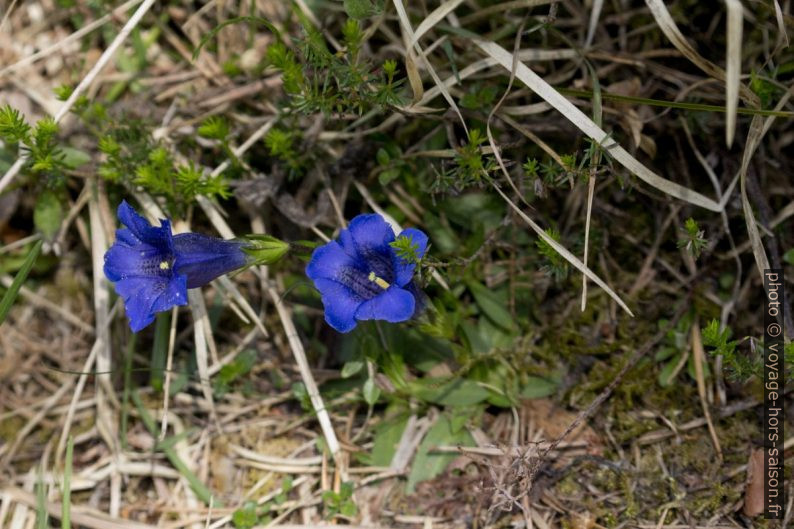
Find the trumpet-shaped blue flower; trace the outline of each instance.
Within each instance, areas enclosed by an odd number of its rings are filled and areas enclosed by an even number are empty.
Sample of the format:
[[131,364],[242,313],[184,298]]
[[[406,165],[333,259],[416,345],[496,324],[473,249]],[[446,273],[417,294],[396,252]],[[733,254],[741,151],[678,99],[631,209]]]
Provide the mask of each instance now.
[[[321,294],[326,322],[339,332],[348,332],[357,325],[357,321],[374,319],[398,322],[407,320],[413,316],[418,306],[417,291],[412,281],[416,264],[401,258],[391,243],[395,241],[395,235],[389,224],[379,214],[362,214],[354,218],[347,229],[342,230],[337,241],[332,241],[315,249],[305,271]],[[405,229],[398,236],[409,238],[417,256],[421,258],[427,249],[428,237],[419,229]]]
[[118,208],[118,219],[127,227],[116,231],[116,241],[105,254],[104,273],[114,285],[117,293],[123,298],[131,328],[135,333],[150,324],[154,319],[155,314],[175,306],[187,304],[187,289],[200,287],[217,277],[248,264],[249,258],[243,250],[245,244],[238,241],[228,241],[196,233],[172,234],[169,220],[163,218],[159,227],[152,226],[124,200]]

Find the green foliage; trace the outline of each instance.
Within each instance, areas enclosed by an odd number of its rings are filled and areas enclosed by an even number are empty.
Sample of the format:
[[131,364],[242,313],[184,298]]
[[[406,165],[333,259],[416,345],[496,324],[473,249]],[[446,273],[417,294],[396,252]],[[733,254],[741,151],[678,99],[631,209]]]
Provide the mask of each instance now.
[[255,501],[248,501],[241,507],[232,513],[232,523],[236,529],[250,529],[256,526],[266,526],[273,522],[273,514],[277,507],[281,505],[287,501],[288,494],[292,488],[292,478],[287,477],[282,480],[281,487],[279,493],[270,501],[260,506]]
[[202,123],[197,130],[197,133],[201,136],[205,138],[219,140],[225,140],[228,138],[230,131],[228,123],[222,116],[211,116]]
[[298,175],[305,169],[305,158],[299,156],[295,146],[297,139],[297,134],[293,132],[289,132],[283,129],[273,128],[265,136],[264,141],[271,155],[285,162],[289,168],[292,175]]
[[758,354],[754,358],[739,351],[737,347],[740,341],[731,341],[732,331],[729,327],[720,330],[719,320],[713,319],[702,331],[703,344],[712,356],[723,356],[723,366],[731,380],[743,382],[754,375],[761,376],[763,372],[763,362],[762,355]]
[[31,128],[26,122],[20,112],[8,105],[0,108],[0,137],[5,142],[13,145],[22,142],[29,143]]
[[22,169],[33,176],[33,185],[38,188],[62,188],[64,184],[64,173],[68,168],[64,161],[64,154],[56,138],[59,131],[58,124],[50,117],[43,118],[33,127],[26,123],[20,112],[7,105],[0,109],[0,140],[11,145],[20,145],[29,155]]
[[397,256],[404,261],[408,263],[419,263],[420,259],[419,252],[419,244],[413,242],[413,237],[411,236],[400,235],[394,241],[390,243],[390,246],[395,249]]
[[354,19],[362,19],[379,14],[383,8],[379,5],[377,5],[370,0],[344,0],[343,5],[348,16]]
[[706,246],[708,241],[704,237],[704,231],[700,229],[699,225],[694,219],[690,217],[685,222],[684,228],[682,230],[684,237],[678,240],[677,244],[679,248],[685,248],[695,259],[699,258],[702,251]]
[[539,169],[538,161],[534,158],[527,158],[526,162],[521,166],[524,171],[524,175],[529,178],[538,178],[538,167]]
[[240,508],[234,511],[232,518],[232,523],[236,529],[250,529],[259,523],[258,507],[255,501],[248,501]]
[[[542,267],[543,270],[557,281],[561,281],[567,277],[569,269],[569,263],[544,239],[538,238],[536,242],[536,246],[540,254],[545,257],[546,262]],[[561,242],[561,236],[558,230],[554,228],[549,228],[544,231],[553,241]]]
[[469,140],[467,144],[459,148],[455,158],[458,168],[458,175],[459,183],[464,187],[478,182],[482,179],[483,171],[487,171],[486,164],[481,149],[482,144],[486,142],[487,138],[483,136],[479,129],[471,129],[469,136]]
[[216,377],[213,378],[213,391],[216,396],[220,397],[230,391],[233,384],[241,378],[249,373],[256,363],[257,355],[255,350],[247,349],[237,355],[234,360],[223,366]]
[[458,414],[451,417],[441,415],[427,433],[417,449],[406,486],[406,493],[412,493],[419,482],[431,479],[442,473],[449,463],[457,457],[456,453],[446,454],[431,451],[437,446],[472,446],[475,442],[465,427],[467,416]]
[[[348,114],[361,114],[373,108],[382,109],[402,103],[402,98],[397,91],[403,80],[395,81],[396,65],[395,61],[387,61],[379,71],[366,61],[361,60],[359,54],[364,35],[357,20],[353,17],[342,25],[342,34],[346,49],[344,53],[331,53],[326,44],[324,35],[309,22],[300,17],[303,30],[303,37],[296,39],[296,51],[292,51],[283,42],[276,42],[269,47],[266,54],[269,63],[282,72],[284,90],[289,97],[291,109],[301,113]],[[365,13],[365,2],[358,1],[352,8],[358,14]]]
[[[177,164],[167,148],[152,139],[149,130],[142,122],[131,120],[127,123],[109,126],[107,132],[98,138],[98,148],[105,155],[105,159],[100,165],[98,173],[108,181],[129,186],[141,186],[152,195],[165,198],[169,213],[173,216],[181,216],[189,205],[199,196],[226,198],[229,194],[225,178],[222,174],[214,177],[206,176],[192,161],[185,164]],[[212,132],[217,132],[220,125],[216,124]]]
[[38,240],[28,253],[23,264],[8,289],[0,300],[0,326],[3,323],[21,288],[40,253],[43,242]]
[[338,515],[350,518],[355,517],[358,512],[357,507],[353,499],[353,492],[354,490],[352,482],[342,482],[339,492],[329,491],[323,492],[322,496],[325,518],[330,519]]
[[46,189],[41,192],[37,198],[34,213],[34,224],[45,240],[51,242],[59,230],[65,214],[63,208],[61,200],[55,192]]
[[494,102],[498,94],[498,90],[497,86],[490,84],[484,85],[474,85],[469,90],[460,100],[460,105],[464,108],[475,110],[479,110],[486,108]]

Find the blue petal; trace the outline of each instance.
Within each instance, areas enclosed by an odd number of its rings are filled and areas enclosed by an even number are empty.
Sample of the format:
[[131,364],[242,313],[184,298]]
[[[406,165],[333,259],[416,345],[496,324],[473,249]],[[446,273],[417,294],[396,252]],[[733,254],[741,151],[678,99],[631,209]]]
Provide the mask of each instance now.
[[188,289],[186,275],[175,274],[168,283],[167,287],[156,299],[150,310],[155,313],[165,311],[175,306],[182,306],[188,303],[187,289]]
[[135,236],[130,229],[123,228],[116,231],[116,240],[131,246],[142,243],[142,241]]
[[169,220],[165,219],[161,219],[161,226],[157,227],[151,226],[147,220],[136,212],[125,200],[119,206],[117,214],[120,221],[129,228],[129,234],[117,235],[130,245],[132,240],[130,236],[134,236],[137,240],[155,247],[164,252],[173,253],[172,233]]
[[342,247],[336,241],[332,241],[315,249],[306,268],[306,273],[309,278],[313,280],[321,279],[330,279],[337,280],[342,272],[343,268],[354,268],[360,265],[359,261],[344,251]]
[[[395,282],[398,286],[403,287],[411,281],[415,270],[415,264],[406,262],[397,256],[394,251]],[[428,242],[428,238],[426,234],[420,230],[414,228],[410,228],[402,231],[398,237],[405,237],[410,238],[413,244],[418,246],[417,255],[419,258],[423,257],[426,251]]]
[[417,286],[415,282],[411,281],[406,285],[403,288],[413,295],[415,302],[415,308],[412,317],[418,316],[426,307],[428,303],[427,297],[421,289]]
[[115,283],[116,292],[124,299],[125,307],[132,331],[136,333],[153,322],[155,313],[168,309],[176,305],[184,305],[188,302],[184,276],[175,276],[173,277],[128,277]]
[[170,263],[172,256],[164,253],[152,246],[142,243],[132,246],[128,245],[118,239],[104,255],[104,272],[110,281],[118,281],[127,277],[167,277],[172,274],[172,270],[163,270],[160,266],[162,262]]
[[340,243],[346,253],[357,259],[363,259],[367,264],[368,271],[374,271],[377,276],[390,283],[395,280],[395,272],[392,261],[393,249],[388,245],[395,240],[393,229],[380,214],[362,214],[355,217],[350,223],[347,229],[341,231],[339,237]]
[[248,260],[247,255],[242,251],[243,243],[236,241],[228,241],[196,233],[185,233],[173,236],[173,241],[175,256],[174,269],[177,274],[183,274],[187,276],[187,288],[195,288],[205,285],[215,278],[244,266]]
[[363,300],[357,296],[349,289],[340,283],[329,279],[319,278],[314,280],[316,288],[320,291],[325,311],[325,321],[332,327],[338,331],[344,333],[351,331],[356,325],[356,313],[361,305]]
[[394,323],[408,320],[413,316],[416,304],[414,296],[406,290],[392,286],[381,294],[361,304],[355,315],[356,319],[361,320],[367,320],[374,319],[383,320]]

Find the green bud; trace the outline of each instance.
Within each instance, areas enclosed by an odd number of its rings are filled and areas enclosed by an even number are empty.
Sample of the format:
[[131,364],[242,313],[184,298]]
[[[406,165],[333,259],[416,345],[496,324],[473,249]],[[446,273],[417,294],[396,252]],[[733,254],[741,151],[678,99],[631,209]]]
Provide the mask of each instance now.
[[280,240],[270,235],[248,235],[242,239],[246,242],[246,246],[242,249],[253,258],[253,265],[269,265],[278,261],[287,254],[290,248],[289,243]]

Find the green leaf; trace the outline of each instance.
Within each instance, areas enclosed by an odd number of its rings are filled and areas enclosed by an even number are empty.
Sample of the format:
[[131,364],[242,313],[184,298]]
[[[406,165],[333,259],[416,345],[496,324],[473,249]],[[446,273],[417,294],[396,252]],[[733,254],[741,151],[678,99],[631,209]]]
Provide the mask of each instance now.
[[364,362],[360,361],[352,360],[345,363],[341,371],[341,378],[348,378],[353,376],[361,371],[364,366]]
[[447,382],[442,383],[437,379],[422,379],[415,382],[413,394],[417,397],[432,403],[447,406],[470,406],[481,402],[487,399],[490,394],[490,392],[474,381],[467,379],[457,379]]
[[485,315],[496,325],[506,330],[512,330],[514,324],[511,316],[505,307],[505,303],[489,289],[477,281],[469,280],[466,283],[476,302]]
[[661,387],[668,387],[673,381],[673,374],[676,367],[680,360],[680,354],[677,354],[663,367],[658,376],[658,381]]
[[232,516],[232,523],[236,529],[249,529],[255,526],[258,522],[257,509],[256,511],[257,506],[256,502],[248,501],[239,509],[235,510]]
[[442,473],[451,462],[456,458],[457,454],[449,454],[431,453],[432,449],[438,446],[448,445],[471,446],[475,443],[466,428],[454,433],[451,422],[446,416],[441,416],[429,430],[419,446],[406,485],[406,491],[409,495],[414,492],[416,486],[419,482],[431,479]]
[[382,391],[377,387],[372,378],[368,378],[364,384],[362,391],[364,398],[368,405],[373,406],[377,401]]
[[376,13],[376,9],[371,0],[344,0],[344,9],[348,16],[355,19],[361,19],[366,18]]
[[74,169],[86,164],[91,160],[91,156],[88,152],[78,149],[66,146],[59,148],[63,156],[62,161],[67,168]]
[[385,467],[390,465],[396,451],[398,445],[406,426],[408,418],[405,414],[399,417],[382,423],[377,427],[374,438],[372,450],[371,461],[371,465]]
[[789,250],[783,255],[783,260],[787,263],[793,265],[794,265],[794,248],[793,248]]
[[0,301],[0,325],[3,323],[19,291],[27,277],[32,267],[40,253],[43,242],[39,239],[28,254],[25,260],[10,286],[3,297]]
[[52,191],[46,190],[40,194],[36,202],[34,213],[34,225],[42,234],[46,241],[52,241],[59,230],[64,217],[64,213],[61,201],[57,195]]
[[527,399],[533,399],[547,397],[554,394],[557,390],[557,384],[553,381],[548,379],[535,376],[530,376],[526,385],[521,389],[520,394],[521,397]]

